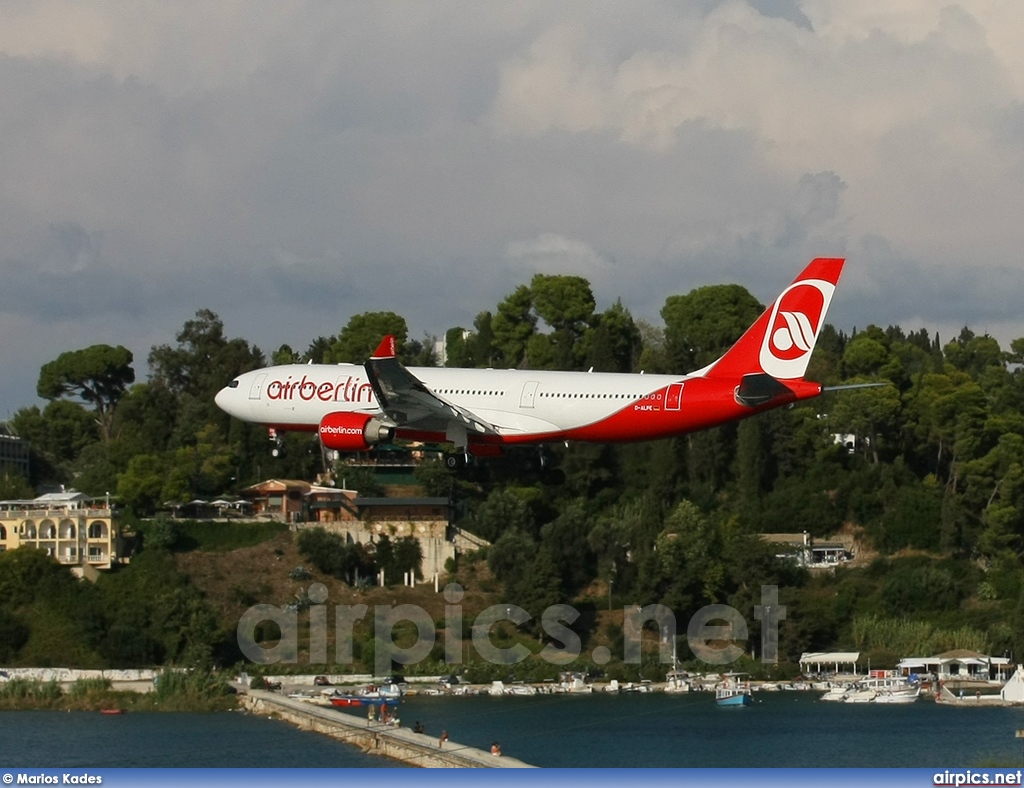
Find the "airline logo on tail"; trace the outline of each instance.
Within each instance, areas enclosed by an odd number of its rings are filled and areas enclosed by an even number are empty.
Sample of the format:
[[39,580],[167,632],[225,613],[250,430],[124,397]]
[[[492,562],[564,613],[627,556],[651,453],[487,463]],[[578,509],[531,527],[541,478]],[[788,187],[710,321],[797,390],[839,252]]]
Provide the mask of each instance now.
[[811,279],[795,282],[775,302],[761,346],[759,361],[764,372],[778,379],[792,379],[801,378],[805,371],[826,311],[835,289],[833,284],[823,280]]

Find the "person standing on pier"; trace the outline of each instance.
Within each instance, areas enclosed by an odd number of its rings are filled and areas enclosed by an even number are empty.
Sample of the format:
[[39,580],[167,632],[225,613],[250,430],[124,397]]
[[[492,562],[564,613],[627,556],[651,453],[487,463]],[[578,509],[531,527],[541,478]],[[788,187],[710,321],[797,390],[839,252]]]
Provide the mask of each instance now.
[[448,734],[446,730],[443,730],[440,736],[439,741],[439,748],[443,748],[444,744],[448,741]]
[[497,756],[502,755],[500,745],[496,741],[491,744],[491,754]]

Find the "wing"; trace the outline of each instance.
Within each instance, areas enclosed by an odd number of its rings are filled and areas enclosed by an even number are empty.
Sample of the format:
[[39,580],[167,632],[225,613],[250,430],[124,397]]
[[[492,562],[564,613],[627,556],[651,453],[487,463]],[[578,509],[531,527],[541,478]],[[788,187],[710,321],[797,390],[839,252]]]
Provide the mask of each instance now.
[[485,420],[466,409],[445,400],[431,391],[397,359],[395,337],[388,334],[364,366],[370,383],[383,413],[394,427],[443,433],[460,448],[466,447],[468,435],[497,435],[496,429]]

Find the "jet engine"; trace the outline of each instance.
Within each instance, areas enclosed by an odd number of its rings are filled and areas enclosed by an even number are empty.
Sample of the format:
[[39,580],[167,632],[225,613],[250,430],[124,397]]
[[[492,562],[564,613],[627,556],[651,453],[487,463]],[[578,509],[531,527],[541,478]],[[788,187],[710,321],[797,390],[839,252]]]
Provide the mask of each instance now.
[[347,412],[334,412],[326,415],[320,422],[318,431],[321,442],[325,448],[338,451],[350,452],[365,451],[377,444],[389,442],[393,439],[393,428],[386,425],[378,419],[368,414]]

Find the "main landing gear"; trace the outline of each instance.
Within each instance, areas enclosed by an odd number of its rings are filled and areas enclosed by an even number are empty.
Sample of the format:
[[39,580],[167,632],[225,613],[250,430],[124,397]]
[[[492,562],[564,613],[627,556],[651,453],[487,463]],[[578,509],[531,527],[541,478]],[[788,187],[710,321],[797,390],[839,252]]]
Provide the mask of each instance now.
[[[556,486],[564,483],[566,474],[560,469],[554,467],[548,454],[541,448],[535,453],[506,455],[505,460],[499,460],[506,469],[505,473],[511,472],[515,476],[523,476],[536,478],[546,485]],[[444,454],[443,461],[446,468],[469,479],[477,479],[484,473],[485,467],[481,459],[466,451],[456,451]]]
[[279,459],[284,458],[286,454],[283,438],[275,429],[271,428],[269,430],[269,438],[271,445],[270,453],[272,458]]
[[468,452],[445,453],[444,458],[444,463],[446,468],[455,471],[459,471],[468,467],[472,467],[476,464],[475,459],[472,454]]

